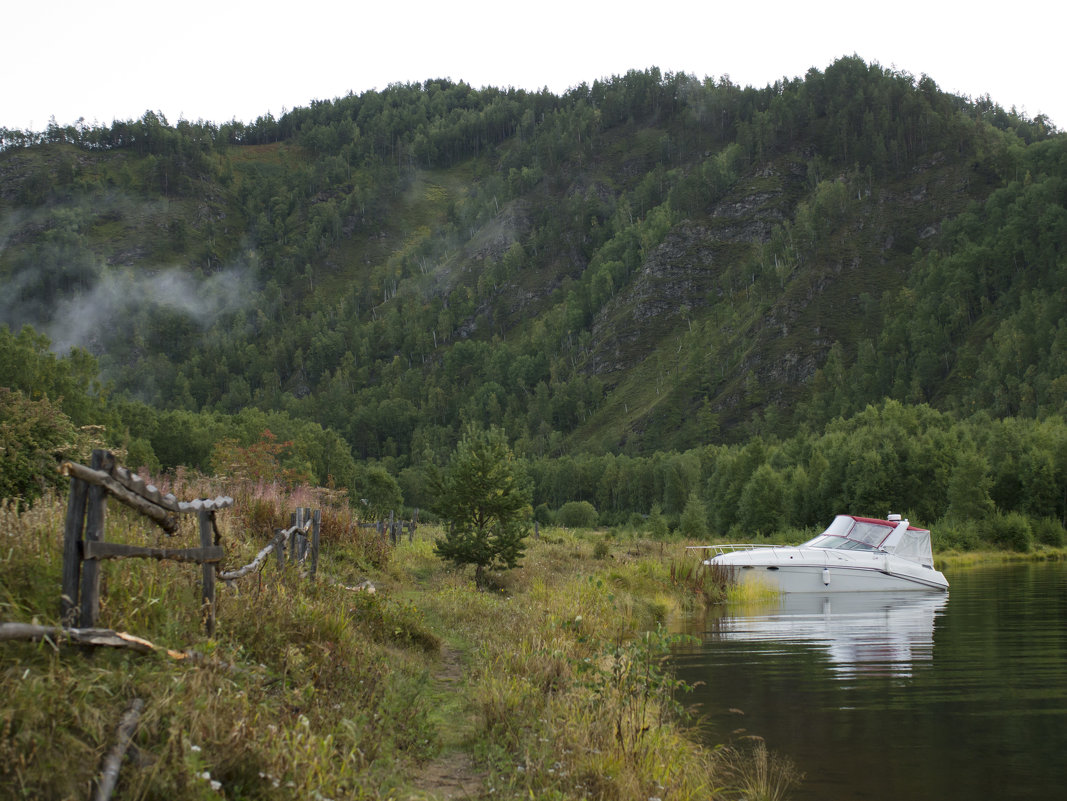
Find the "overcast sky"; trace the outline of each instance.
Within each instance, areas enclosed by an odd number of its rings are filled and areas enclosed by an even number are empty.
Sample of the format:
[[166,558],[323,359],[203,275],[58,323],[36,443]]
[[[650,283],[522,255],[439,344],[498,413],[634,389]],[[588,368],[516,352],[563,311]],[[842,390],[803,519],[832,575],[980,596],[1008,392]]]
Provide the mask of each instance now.
[[823,70],[838,57],[852,55],[920,77],[925,72],[944,90],[974,98],[987,93],[999,104],[1033,116],[1044,113],[1061,129],[1067,128],[1067,97],[1062,42],[1067,6],[1062,0],[1032,0],[1024,4],[930,0],[867,3],[857,0],[656,2],[547,0],[519,3],[496,0],[411,1],[237,0],[118,0],[23,2],[6,4],[0,19],[0,127],[43,130],[52,116],[63,126],[83,117],[88,124],[140,118],[147,109],[162,111],[172,125],[177,119],[250,122],[258,116],[387,85],[444,77],[474,85],[563,91],[580,83],[648,67],[717,78],[727,73],[735,84],[761,87],[781,77],[801,77],[811,66]]

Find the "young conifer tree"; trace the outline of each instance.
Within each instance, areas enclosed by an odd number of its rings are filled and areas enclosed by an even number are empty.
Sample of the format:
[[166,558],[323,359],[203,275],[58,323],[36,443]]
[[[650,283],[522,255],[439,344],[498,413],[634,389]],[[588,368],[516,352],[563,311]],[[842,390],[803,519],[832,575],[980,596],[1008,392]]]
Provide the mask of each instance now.
[[446,536],[436,542],[435,553],[461,567],[472,563],[476,568],[476,583],[484,587],[486,569],[508,569],[516,567],[524,553],[523,542],[528,532],[531,496],[527,478],[521,462],[510,449],[504,432],[496,426],[484,431],[468,425],[446,469],[432,478],[436,501],[436,510],[448,525]]

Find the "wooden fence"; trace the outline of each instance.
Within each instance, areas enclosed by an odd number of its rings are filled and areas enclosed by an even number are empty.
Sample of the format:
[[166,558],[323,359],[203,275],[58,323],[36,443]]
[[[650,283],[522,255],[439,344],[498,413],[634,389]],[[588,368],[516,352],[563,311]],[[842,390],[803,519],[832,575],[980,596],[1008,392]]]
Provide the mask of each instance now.
[[[219,571],[224,554],[215,517],[217,511],[233,506],[233,498],[225,497],[179,502],[173,494],[165,494],[116,463],[113,453],[94,449],[89,467],[65,461],[59,469],[71,480],[64,534],[61,611],[61,626],[0,622],[0,640],[69,641],[83,645],[121,647],[148,653],[163,650],[173,658],[184,659],[196,654],[192,652],[181,653],[158,647],[146,640],[126,633],[95,628],[100,608],[100,561],[104,559],[145,558],[197,563],[202,566],[202,616],[209,636],[215,633],[215,578],[229,583],[258,569],[273,551],[281,569],[288,563],[307,565],[307,576],[314,578],[318,566],[321,511],[302,507],[292,514],[290,529],[277,529],[270,543],[246,566],[232,571]],[[105,537],[106,502],[111,496],[153,520],[169,536],[178,532],[180,515],[198,515],[200,546],[191,548],[167,548],[106,542]],[[139,722],[145,701],[135,697],[123,715],[116,734],[117,742],[107,755],[95,787],[93,801],[109,801],[118,779],[119,770]]]
[[405,528],[407,529],[409,542],[413,541],[418,525],[419,508],[415,508],[412,519],[408,521],[403,521],[396,517],[394,511],[390,511],[389,518],[376,521],[367,521],[359,523],[360,528],[369,529],[375,529],[382,538],[388,537],[392,545],[397,545],[403,534]]
[[[171,494],[164,494],[116,463],[113,453],[102,450],[93,450],[90,467],[70,462],[62,463],[61,474],[70,476],[71,482],[65,526],[61,607],[61,620],[65,627],[95,627],[99,613],[100,574],[99,563],[103,559],[146,558],[196,563],[202,565],[202,614],[207,632],[213,635],[215,626],[215,586],[216,568],[224,556],[215,519],[216,511],[232,506],[234,499],[227,497],[180,502]],[[192,548],[163,548],[105,542],[105,513],[107,497],[112,497],[148,517],[169,535],[175,535],[181,515],[196,514],[198,518],[200,546]]]

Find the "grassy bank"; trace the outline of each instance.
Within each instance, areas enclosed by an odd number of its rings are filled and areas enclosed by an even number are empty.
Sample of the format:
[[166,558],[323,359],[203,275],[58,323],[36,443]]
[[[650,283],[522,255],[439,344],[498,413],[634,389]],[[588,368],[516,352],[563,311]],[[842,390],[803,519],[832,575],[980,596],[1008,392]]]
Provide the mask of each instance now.
[[960,551],[952,550],[935,554],[935,559],[938,569],[953,569],[988,564],[1004,564],[1022,562],[1067,561],[1067,548],[1043,546],[1038,545],[1025,552],[1001,550]]
[[[322,557],[316,582],[271,562],[260,572],[220,588],[216,637],[205,637],[199,618],[199,570],[195,566],[142,560],[104,562],[100,626],[128,632],[188,657],[100,648],[88,650],[66,643],[0,642],[0,785],[6,798],[88,798],[123,711],[134,697],[144,699],[144,712],[118,781],[116,797],[127,799],[224,798],[601,798],[620,799],[736,797],[767,762],[767,757],[698,746],[678,705],[686,698],[662,664],[672,641],[661,625],[673,611],[705,602],[721,590],[704,579],[680,546],[551,530],[531,542],[522,568],[497,577],[494,590],[477,590],[469,574],[449,568],[432,554],[433,529],[422,526],[415,541],[392,549],[354,526],[346,510],[324,508]],[[50,498],[20,516],[7,509],[0,520],[0,621],[58,623],[64,499]],[[247,563],[296,504],[319,506],[322,498],[253,498],[250,492],[219,519],[228,568]],[[189,546],[196,537],[189,522],[176,544],[112,501],[108,509],[107,540]],[[375,593],[353,589],[367,578],[375,585]]]

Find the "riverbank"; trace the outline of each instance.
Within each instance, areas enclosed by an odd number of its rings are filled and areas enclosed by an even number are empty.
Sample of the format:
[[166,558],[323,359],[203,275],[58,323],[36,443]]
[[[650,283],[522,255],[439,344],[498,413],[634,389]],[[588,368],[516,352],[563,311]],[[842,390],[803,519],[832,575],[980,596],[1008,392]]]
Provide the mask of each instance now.
[[1037,545],[1028,551],[949,551],[935,555],[935,561],[939,570],[950,569],[988,564],[999,564],[1029,562],[1067,561],[1067,548]]
[[[17,797],[88,798],[123,711],[137,697],[145,706],[118,779],[117,799],[211,798],[606,798],[624,799],[725,797],[724,787],[741,786],[768,758],[699,746],[681,707],[686,695],[663,666],[673,640],[660,625],[672,614],[715,595],[682,546],[550,529],[531,540],[521,568],[498,576],[492,590],[476,590],[469,574],[448,567],[432,553],[433,528],[421,526],[415,539],[385,550],[343,520],[330,524],[324,513],[322,556],[314,583],[292,568],[269,567],[219,590],[216,636],[204,636],[199,616],[199,570],[192,566],[133,559],[103,563],[101,626],[134,634],[161,647],[147,654],[121,649],[84,650],[72,644],[7,642],[0,645],[0,784]],[[7,509],[0,523],[0,620],[55,624],[58,614],[64,503],[52,498],[19,517]],[[250,561],[265,537],[243,534],[249,516],[219,515],[228,567]],[[113,504],[108,511],[109,541],[160,540],[136,517]]]

